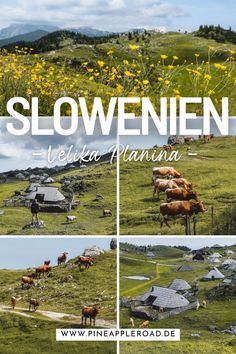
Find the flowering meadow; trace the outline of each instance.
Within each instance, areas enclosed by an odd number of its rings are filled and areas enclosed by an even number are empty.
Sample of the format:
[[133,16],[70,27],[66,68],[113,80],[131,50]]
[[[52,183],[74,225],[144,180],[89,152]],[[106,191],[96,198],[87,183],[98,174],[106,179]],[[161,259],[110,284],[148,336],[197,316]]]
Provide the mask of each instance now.
[[[236,74],[235,65],[236,51],[232,49],[226,50],[224,60],[217,61],[217,48],[209,45],[203,58],[202,53],[197,51],[187,60],[183,58],[172,48],[166,52],[152,53],[151,49],[147,50],[143,44],[124,42],[122,46],[112,43],[107,43],[105,52],[100,50],[96,56],[87,60],[80,58],[76,66],[71,65],[67,59],[56,61],[46,54],[32,54],[33,48],[23,48],[16,46],[15,51],[10,53],[3,48],[0,53],[0,109],[1,115],[7,115],[6,103],[11,97],[20,96],[27,98],[39,97],[40,115],[52,115],[55,100],[63,96],[69,96],[75,99],[79,96],[85,97],[91,107],[95,96],[101,96],[106,107],[110,97],[124,96],[149,97],[158,113],[160,97],[174,97],[178,100],[181,96],[200,97],[210,96],[216,107],[220,110],[222,97],[227,96],[230,101],[230,115],[236,114],[236,107],[233,103],[236,95]],[[70,115],[70,107],[65,105],[62,108],[62,114]],[[140,107],[132,105],[132,109],[136,114],[140,113]],[[191,108],[200,115],[201,111],[201,105]],[[22,111],[22,107],[18,106],[17,110]],[[30,111],[23,113],[30,115]]]

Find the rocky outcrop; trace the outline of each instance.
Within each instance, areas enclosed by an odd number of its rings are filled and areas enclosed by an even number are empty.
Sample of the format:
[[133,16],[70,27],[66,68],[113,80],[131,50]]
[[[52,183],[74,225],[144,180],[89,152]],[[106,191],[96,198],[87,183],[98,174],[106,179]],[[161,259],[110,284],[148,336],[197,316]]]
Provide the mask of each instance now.
[[105,251],[99,247],[94,245],[94,246],[91,247],[84,250],[83,255],[84,256],[95,257],[105,253]]

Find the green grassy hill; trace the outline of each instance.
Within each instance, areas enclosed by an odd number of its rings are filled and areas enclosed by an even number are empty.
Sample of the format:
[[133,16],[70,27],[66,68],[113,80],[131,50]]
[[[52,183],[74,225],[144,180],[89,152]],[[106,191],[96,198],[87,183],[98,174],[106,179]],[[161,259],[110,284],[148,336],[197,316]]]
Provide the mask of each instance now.
[[[217,326],[220,330],[224,330],[234,323],[234,319],[232,315],[232,309],[236,304],[236,298],[231,296],[218,301],[214,300],[207,300],[207,309],[201,308],[198,311],[194,310],[189,310],[177,315],[157,322],[153,321],[150,322],[150,328],[180,328],[181,332],[181,342],[131,342],[124,345],[121,342],[121,353],[129,354],[136,352],[142,354],[146,349],[150,353],[154,354],[160,351],[168,354],[177,353],[195,354],[196,352],[200,353],[215,354],[225,353],[234,354],[236,343],[232,335],[220,333],[211,333],[207,327],[211,325]],[[184,261],[182,257],[166,259],[161,257],[156,260],[157,264],[145,261],[138,254],[129,254],[129,260],[125,255],[120,257],[120,296],[130,297],[141,295],[148,291],[152,285],[167,286],[176,278],[181,278],[191,282],[197,278],[206,274],[209,270],[209,266],[207,262],[202,262]],[[206,296],[206,292],[219,283],[219,281],[204,282],[200,281],[200,291],[198,296],[200,303]],[[121,308],[120,316],[121,326],[126,328],[130,326],[129,321],[130,314],[128,309]],[[149,276],[151,280],[145,281],[137,281],[124,278],[131,275],[142,275]],[[187,264],[193,266],[193,271],[183,272],[178,272],[177,269],[180,265]],[[134,317],[135,327],[138,327],[143,320]],[[191,334],[200,334],[198,338],[191,337]],[[233,247],[228,248],[233,249]]]
[[42,276],[37,285],[28,289],[22,289],[21,284],[21,280],[22,276],[32,273],[34,270],[0,270],[0,304],[9,305],[12,295],[22,299],[16,305],[23,308],[28,306],[27,300],[31,297],[40,299],[40,310],[46,310],[77,315],[81,316],[81,309],[85,306],[91,306],[97,303],[101,308],[99,317],[113,320],[117,317],[115,313],[116,307],[116,255],[115,251],[110,251],[95,258],[95,264],[86,271],[79,271],[78,266],[74,264],[75,260],[70,260],[64,265],[57,266],[53,267],[52,277]]
[[[15,354],[17,349],[18,354],[53,354],[57,353],[61,354],[68,353],[75,354],[79,351],[88,353],[89,354],[116,354],[116,342],[88,342],[84,341],[76,342],[56,342],[56,328],[71,328],[71,324],[60,322],[53,323],[48,321],[43,321],[40,319],[31,319],[8,313],[0,313],[0,352],[6,354]],[[78,326],[73,325],[73,329]]]
[[[14,195],[14,191],[19,190],[25,190],[29,183],[25,182],[14,181],[9,183],[0,184],[0,208],[5,212],[0,217],[0,234],[62,234],[98,234],[103,235],[116,233],[116,164],[103,164],[99,166],[92,165],[84,170],[78,169],[54,176],[56,183],[51,186],[61,187],[60,181],[63,176],[77,176],[85,182],[86,188],[83,196],[79,196],[79,193],[75,193],[75,200],[80,202],[80,206],[75,210],[72,209],[69,213],[39,213],[39,218],[45,222],[46,227],[42,229],[26,229],[22,232],[22,227],[31,221],[31,216],[30,211],[27,207],[14,206],[4,207],[3,201]],[[111,209],[113,213],[113,217],[103,217],[103,209]],[[66,222],[66,215],[74,215],[78,218],[75,221],[70,223]],[[103,195],[104,199],[95,202],[96,193]]]
[[[207,208],[207,212],[198,214],[197,219],[197,235],[205,234],[209,235],[214,234],[235,234],[235,215],[234,211],[236,200],[236,173],[235,160],[236,142],[235,137],[217,137],[209,143],[205,144],[200,140],[193,142],[190,146],[193,152],[197,152],[198,155],[193,157],[187,154],[187,145],[178,145],[174,148],[179,151],[182,155],[181,159],[177,162],[163,162],[157,163],[144,161],[142,162],[123,162],[121,156],[120,169],[120,226],[121,234],[160,234],[164,235],[169,234],[174,234],[181,235],[185,233],[183,223],[180,219],[170,220],[171,229],[164,225],[161,230],[160,223],[159,207],[161,202],[165,202],[165,193],[160,193],[160,201],[156,196],[152,198],[153,186],[151,181],[152,175],[152,168],[156,166],[172,166],[178,170],[182,175],[193,183],[193,190],[197,191],[199,198]],[[212,207],[213,209],[213,219],[212,216]]]
[[157,258],[161,257],[163,258],[167,257],[168,258],[174,258],[179,256],[179,257],[184,254],[184,252],[178,248],[161,245],[155,245],[151,246],[151,245],[146,249],[145,250],[142,246],[138,246],[128,243],[120,242],[120,250],[125,252],[126,256],[128,254],[137,254],[144,259],[147,259],[146,254],[146,252],[150,251],[154,252]]
[[[25,51],[23,57],[21,49],[17,49],[17,63],[13,73],[10,65],[13,54],[9,54],[9,60],[2,59],[2,65],[6,68],[0,88],[0,111],[7,116],[6,101],[13,96],[20,95],[27,98],[32,94],[40,98],[40,115],[52,115],[55,99],[61,97],[61,94],[77,99],[78,95],[86,97],[90,107],[94,97],[101,96],[106,107],[111,96],[127,96],[150,97],[158,112],[158,97],[189,96],[212,97],[216,106],[220,110],[220,101],[223,96],[228,96],[230,101],[230,114],[234,116],[236,111],[235,96],[235,60],[236,46],[231,43],[219,43],[211,39],[195,37],[194,33],[186,34],[171,32],[163,34],[151,31],[130,36],[125,34],[114,38],[90,38],[64,31],[58,31],[50,34],[35,42],[35,47],[45,52],[36,57]],[[36,67],[38,71],[34,79],[39,85],[32,85],[30,79]],[[64,106],[62,114],[69,115]],[[10,49],[15,52],[14,43]],[[24,70],[24,78],[20,73]]]

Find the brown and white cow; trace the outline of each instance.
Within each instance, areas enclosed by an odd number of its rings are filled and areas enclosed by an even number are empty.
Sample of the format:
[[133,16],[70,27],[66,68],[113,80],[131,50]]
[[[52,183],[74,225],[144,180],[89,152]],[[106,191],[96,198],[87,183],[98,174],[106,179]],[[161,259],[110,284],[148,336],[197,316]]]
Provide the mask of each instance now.
[[32,307],[35,312],[39,306],[40,302],[38,301],[40,300],[34,299],[31,298],[29,301],[29,311],[30,313]]
[[104,209],[103,212],[103,216],[106,217],[108,216],[112,216],[112,210],[108,209]]
[[90,266],[92,266],[94,261],[92,257],[86,256],[79,256],[77,261],[77,265],[78,264],[80,269],[81,269],[83,265],[87,270]]
[[154,167],[152,171],[153,175],[153,179],[154,181],[156,177],[170,177],[177,178],[181,177],[181,175],[177,170],[172,167]]
[[187,190],[190,190],[192,187],[192,183],[188,180],[185,178],[173,178],[172,181],[173,181],[179,186],[177,187],[181,187]]
[[29,287],[34,286],[35,286],[35,282],[33,278],[32,277],[24,276],[23,276],[21,280],[22,282],[22,290],[25,284],[26,285]]
[[68,252],[64,252],[61,256],[58,256],[57,261],[58,265],[59,265],[66,262],[67,258]]
[[197,200],[198,198],[197,193],[192,191],[188,191],[184,189],[179,188],[175,188],[173,189],[168,189],[165,191],[166,195],[166,201],[175,200],[190,200],[192,199]]
[[171,189],[178,188],[178,185],[174,182],[171,180],[160,179],[156,179],[154,182],[153,198],[157,192],[157,195],[159,200],[159,196],[160,192],[164,192],[168,189]]
[[191,202],[193,201],[172,201],[174,202],[166,203],[162,203],[160,206],[160,212],[163,216],[163,220],[161,222],[161,228],[163,224],[163,221],[169,228],[170,226],[167,221],[168,216],[180,216],[178,215],[187,216],[192,216],[193,214],[197,214],[201,212],[205,212],[206,210],[202,202],[201,201],[195,202],[197,201]]
[[172,146],[168,144],[169,145],[163,145],[163,150],[166,151],[172,151]]
[[82,326],[84,323],[86,327],[87,319],[88,317],[90,320],[90,327],[93,324],[95,326],[96,317],[99,312],[99,308],[98,306],[95,306],[91,307],[84,307],[82,310]]

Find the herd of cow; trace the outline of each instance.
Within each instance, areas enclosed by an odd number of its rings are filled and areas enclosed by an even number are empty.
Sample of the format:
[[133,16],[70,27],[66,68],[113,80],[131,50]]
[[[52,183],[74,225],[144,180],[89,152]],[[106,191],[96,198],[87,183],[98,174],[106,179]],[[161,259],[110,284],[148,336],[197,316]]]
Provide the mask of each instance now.
[[193,215],[202,212],[202,213],[206,211],[206,209],[203,204],[198,198],[197,192],[192,191],[192,183],[185,178],[183,178],[179,172],[175,168],[171,167],[154,167],[152,171],[152,180],[154,185],[153,196],[154,197],[156,193],[159,199],[160,192],[164,192],[166,196],[166,202],[160,204],[160,213],[163,218],[161,221],[161,228],[164,222],[169,228],[168,218],[170,217],[183,216],[187,224],[189,218]]
[[[41,265],[35,268],[35,272],[22,277],[21,280],[22,289],[29,289],[33,286],[37,285],[37,281],[41,276],[52,272],[52,268],[50,265],[50,260],[46,260],[43,265]],[[90,325],[95,324],[96,317],[99,311],[99,307],[97,306],[87,307],[87,306],[82,309],[82,326],[83,324],[87,325],[87,318],[91,319],[90,320]],[[79,266],[80,271],[90,268],[94,263],[94,259],[89,256],[78,256],[76,259],[75,264]],[[36,311],[40,304],[40,300],[32,298],[28,299],[29,307],[29,313],[31,310]],[[58,256],[57,261],[58,266],[67,262],[68,252],[63,252],[62,255]],[[13,295],[11,298],[11,306],[14,311],[16,304],[21,298],[17,298]]]

